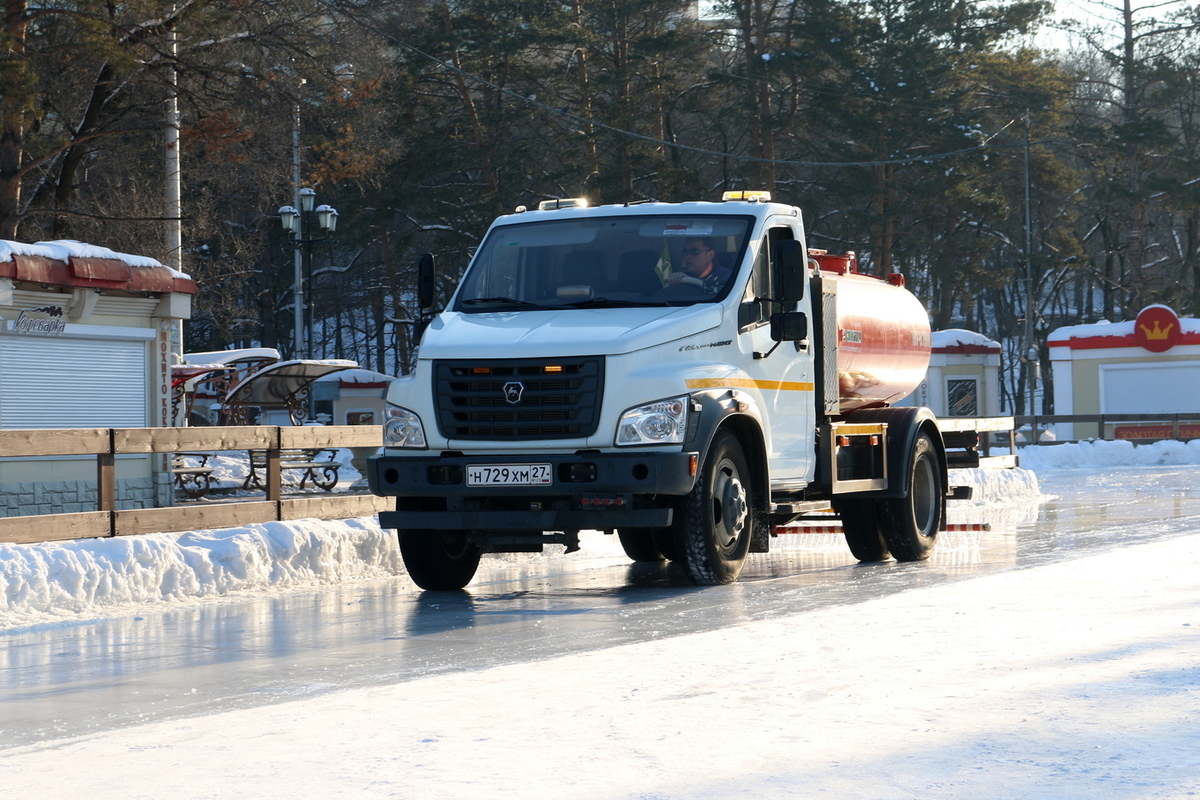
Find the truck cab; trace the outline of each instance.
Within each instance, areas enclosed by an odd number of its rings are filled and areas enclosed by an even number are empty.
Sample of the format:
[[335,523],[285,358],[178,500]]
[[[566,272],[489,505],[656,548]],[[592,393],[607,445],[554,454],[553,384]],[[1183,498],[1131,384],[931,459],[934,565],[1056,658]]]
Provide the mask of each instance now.
[[[370,461],[367,478],[374,493],[398,498],[395,511],[380,513],[381,525],[398,530],[402,554],[413,580],[426,589],[459,589],[471,580],[483,552],[539,551],[550,542],[577,549],[579,530],[614,531],[633,560],[677,559],[697,584],[725,583],[737,579],[748,552],[768,550],[773,526],[816,508],[839,508],[853,552],[868,559],[887,558],[888,500],[920,517],[907,526],[915,547],[893,542],[893,555],[926,557],[942,521],[946,457],[927,410],[888,408],[921,380],[928,358],[928,322],[919,304],[899,283],[858,275],[808,254],[801,210],[748,192],[727,194],[721,202],[647,203],[592,208],[580,201],[551,201],[495,220],[445,308],[425,327],[414,372],[391,383],[383,453]],[[913,459],[923,462],[919,500],[912,500]],[[429,258],[422,281],[429,286]]]

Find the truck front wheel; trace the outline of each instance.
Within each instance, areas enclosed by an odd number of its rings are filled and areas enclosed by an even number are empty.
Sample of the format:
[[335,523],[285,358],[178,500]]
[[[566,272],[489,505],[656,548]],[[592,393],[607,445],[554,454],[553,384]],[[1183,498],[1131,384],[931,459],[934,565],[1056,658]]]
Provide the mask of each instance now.
[[880,523],[888,548],[897,561],[917,561],[927,559],[932,553],[936,542],[945,500],[945,489],[934,446],[928,434],[922,432],[915,441],[910,458],[911,486],[908,497],[880,500]]
[[475,575],[481,556],[480,548],[468,539],[467,531],[413,530],[400,530],[398,534],[400,551],[408,574],[417,585],[425,590],[448,591],[460,590],[468,584]]
[[675,530],[676,549],[689,579],[694,583],[704,585],[726,584],[735,581],[741,573],[750,545],[754,508],[749,468],[740,444],[733,434],[723,431],[714,438],[696,484],[689,495],[683,499]]

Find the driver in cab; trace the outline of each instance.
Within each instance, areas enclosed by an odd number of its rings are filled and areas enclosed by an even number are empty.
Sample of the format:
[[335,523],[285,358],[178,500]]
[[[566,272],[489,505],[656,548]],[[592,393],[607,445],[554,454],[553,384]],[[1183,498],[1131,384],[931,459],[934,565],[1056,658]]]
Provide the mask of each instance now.
[[693,237],[685,240],[682,251],[683,259],[681,271],[672,272],[666,279],[667,286],[677,286],[682,283],[698,286],[709,292],[715,292],[724,286],[732,271],[715,263],[716,254],[715,243],[711,237]]

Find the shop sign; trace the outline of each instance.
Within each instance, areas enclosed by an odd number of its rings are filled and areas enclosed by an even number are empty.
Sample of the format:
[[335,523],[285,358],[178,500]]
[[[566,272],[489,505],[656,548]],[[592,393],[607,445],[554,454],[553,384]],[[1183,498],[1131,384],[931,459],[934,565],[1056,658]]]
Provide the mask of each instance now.
[[1171,349],[1180,341],[1182,334],[1179,318],[1170,307],[1159,305],[1153,305],[1141,310],[1135,321],[1135,342],[1150,352],[1161,353]]
[[13,324],[13,330],[18,333],[48,335],[59,335],[65,332],[66,322],[64,309],[60,306],[46,306],[40,308],[22,311]]
[[1119,440],[1162,439],[1169,439],[1177,436],[1182,439],[1192,439],[1200,437],[1200,424],[1179,424],[1177,434],[1170,423],[1164,425],[1138,425],[1118,426],[1114,428],[1114,438]]

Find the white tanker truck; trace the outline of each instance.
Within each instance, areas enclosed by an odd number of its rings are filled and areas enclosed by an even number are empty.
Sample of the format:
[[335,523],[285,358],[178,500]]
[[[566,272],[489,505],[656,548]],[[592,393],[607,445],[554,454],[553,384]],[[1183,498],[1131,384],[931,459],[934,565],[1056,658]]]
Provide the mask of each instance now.
[[[550,542],[577,550],[579,530],[613,531],[634,561],[675,560],[697,585],[736,581],[749,553],[766,552],[780,527],[817,511],[838,513],[852,555],[863,561],[926,559],[945,525],[946,498],[966,495],[947,486],[948,443],[929,409],[891,406],[912,391],[924,377],[931,349],[928,315],[897,273],[880,279],[858,273],[854,256],[807,250],[801,212],[760,192],[736,192],[715,202],[651,203],[590,207],[582,200],[554,200],[495,220],[445,308],[423,331],[415,371],[391,384],[382,453],[369,461],[368,478],[373,493],[396,497],[396,510],[379,513],[382,526],[397,529],[402,556],[412,579],[426,590],[460,589],[472,580],[483,552],[540,552]],[[955,464],[971,465],[979,438],[973,431],[954,432]],[[417,272],[421,306],[432,307],[433,258],[425,255]]]

